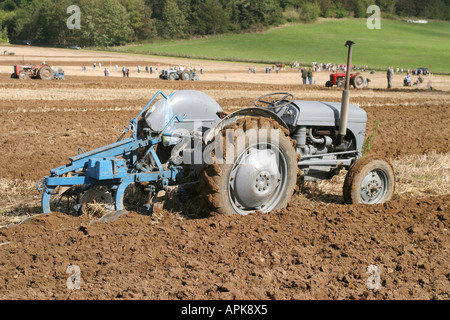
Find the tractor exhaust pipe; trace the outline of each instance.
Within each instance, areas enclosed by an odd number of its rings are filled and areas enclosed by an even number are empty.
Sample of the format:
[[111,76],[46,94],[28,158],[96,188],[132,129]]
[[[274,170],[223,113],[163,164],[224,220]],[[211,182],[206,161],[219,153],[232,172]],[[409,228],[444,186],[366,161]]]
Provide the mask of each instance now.
[[345,44],[346,47],[348,47],[348,54],[347,61],[346,76],[345,87],[342,96],[340,121],[338,137],[338,142],[337,146],[336,151],[344,151],[347,149],[347,145],[345,144],[344,140],[347,130],[348,112],[349,106],[350,90],[349,92],[350,84],[350,70],[352,55],[352,47],[355,43],[352,41],[347,41]]

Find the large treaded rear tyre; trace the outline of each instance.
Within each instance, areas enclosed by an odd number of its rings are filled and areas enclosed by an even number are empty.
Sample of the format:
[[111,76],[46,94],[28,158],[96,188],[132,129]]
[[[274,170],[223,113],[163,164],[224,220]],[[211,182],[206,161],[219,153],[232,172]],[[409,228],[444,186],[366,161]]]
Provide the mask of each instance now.
[[[295,144],[289,136],[289,131],[281,126],[277,122],[267,118],[246,116],[238,119],[235,123],[225,126],[220,133],[207,147],[224,148],[219,153],[212,151],[211,155],[213,160],[211,164],[206,164],[200,174],[200,183],[197,190],[202,200],[203,205],[211,212],[226,215],[238,214],[243,215],[256,211],[267,212],[286,207],[297,188],[298,166],[298,157],[294,148]],[[246,136],[245,143],[241,138]],[[232,145],[233,151],[229,151]],[[256,141],[253,137],[257,137]]]
[[43,66],[39,71],[39,78],[43,80],[49,80],[53,79],[53,73],[52,69],[48,66]]
[[373,156],[364,156],[351,165],[344,180],[343,190],[344,202],[350,204],[357,204],[361,203],[366,204],[377,204],[386,202],[392,199],[395,189],[395,175],[392,166],[386,161]]
[[187,81],[191,80],[191,76],[189,71],[185,70],[181,73],[181,79],[185,81]]
[[359,89],[363,88],[364,84],[364,77],[362,75],[358,74],[352,78],[352,86],[353,84],[354,88]]

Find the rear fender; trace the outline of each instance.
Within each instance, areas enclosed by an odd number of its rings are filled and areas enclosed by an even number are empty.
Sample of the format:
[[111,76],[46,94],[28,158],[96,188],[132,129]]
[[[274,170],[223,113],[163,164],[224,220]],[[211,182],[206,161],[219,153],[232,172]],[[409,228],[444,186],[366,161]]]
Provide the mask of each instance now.
[[287,129],[289,129],[286,123],[276,114],[269,110],[263,108],[253,107],[242,109],[234,112],[230,114],[224,118],[212,128],[207,132],[204,138],[204,142],[207,143],[213,140],[213,138],[227,125],[236,122],[238,118],[245,116],[264,117],[269,118],[274,120]]

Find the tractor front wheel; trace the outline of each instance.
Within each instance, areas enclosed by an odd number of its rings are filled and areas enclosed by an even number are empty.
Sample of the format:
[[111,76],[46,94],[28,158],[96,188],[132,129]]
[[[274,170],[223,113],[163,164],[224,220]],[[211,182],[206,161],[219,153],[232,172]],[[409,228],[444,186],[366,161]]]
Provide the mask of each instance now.
[[366,156],[359,159],[351,165],[347,173],[343,188],[344,201],[349,204],[356,204],[360,203],[367,204],[376,204],[383,203],[392,199],[395,187],[395,176],[392,166],[385,160],[370,156]]
[[337,78],[336,84],[338,87],[343,88],[345,87],[345,78],[339,78],[338,80]]
[[295,191],[297,186],[298,167],[297,158],[293,143],[288,134],[287,130],[271,119],[252,117],[244,117],[231,124],[224,127],[221,132],[208,146],[213,146],[210,159],[212,163],[205,166],[200,176],[200,182],[198,190],[208,210],[219,214],[228,215],[236,214],[245,215],[254,211],[267,212],[286,207]]
[[24,71],[20,71],[19,74],[19,79],[22,80],[28,80],[29,78],[29,77],[28,73]]

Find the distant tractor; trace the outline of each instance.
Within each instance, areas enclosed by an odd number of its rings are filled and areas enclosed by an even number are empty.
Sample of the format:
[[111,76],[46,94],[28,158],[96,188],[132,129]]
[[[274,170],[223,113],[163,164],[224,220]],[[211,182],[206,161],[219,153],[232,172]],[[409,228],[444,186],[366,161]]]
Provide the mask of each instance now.
[[[335,85],[339,87],[344,88],[345,86],[345,82],[346,74],[344,73],[332,73],[334,74],[330,74],[330,78],[331,79],[326,82],[326,87],[332,87]],[[363,87],[364,85],[364,78],[360,73],[350,74],[350,85],[351,85],[355,88],[359,89]]]
[[199,79],[198,75],[194,72],[188,70],[184,70],[182,71],[174,69],[169,69],[171,70],[163,70],[159,77],[161,79],[174,81],[172,80],[181,80],[190,81],[188,80],[198,81]]
[[23,64],[21,65],[14,65],[14,72],[11,74],[11,78],[17,78],[21,80],[35,79],[50,80],[54,78],[54,72],[52,68],[47,64],[39,65],[27,65]]

